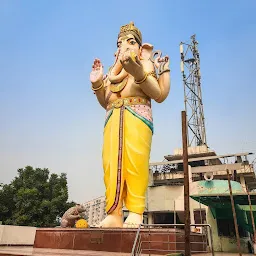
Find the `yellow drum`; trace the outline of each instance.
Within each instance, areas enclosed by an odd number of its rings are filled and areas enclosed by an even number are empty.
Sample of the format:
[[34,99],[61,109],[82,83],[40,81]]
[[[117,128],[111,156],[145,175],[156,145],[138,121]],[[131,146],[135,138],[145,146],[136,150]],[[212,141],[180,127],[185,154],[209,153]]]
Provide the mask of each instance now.
[[77,221],[75,225],[76,228],[88,228],[88,223],[85,219],[81,219]]

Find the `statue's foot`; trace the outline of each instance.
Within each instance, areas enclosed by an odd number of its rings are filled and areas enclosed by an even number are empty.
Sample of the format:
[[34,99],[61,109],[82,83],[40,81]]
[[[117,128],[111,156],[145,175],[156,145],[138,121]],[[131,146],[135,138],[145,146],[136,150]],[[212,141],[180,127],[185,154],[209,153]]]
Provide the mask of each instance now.
[[130,212],[123,226],[125,228],[138,228],[143,222],[143,215],[135,213]]
[[96,227],[103,228],[116,228],[123,227],[123,220],[122,216],[120,216],[116,214],[110,214]]

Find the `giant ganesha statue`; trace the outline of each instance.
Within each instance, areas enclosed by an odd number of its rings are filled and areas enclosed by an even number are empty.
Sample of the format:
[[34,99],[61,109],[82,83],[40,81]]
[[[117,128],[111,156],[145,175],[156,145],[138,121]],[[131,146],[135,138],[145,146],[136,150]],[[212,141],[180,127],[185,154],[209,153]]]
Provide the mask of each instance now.
[[[106,111],[106,116],[104,128],[103,151],[102,153],[103,161],[107,216],[99,225],[99,227],[116,227],[137,228],[143,221],[143,213],[145,209],[145,196],[148,184],[149,170],[149,162],[153,129],[153,122],[151,106],[151,100],[161,103],[167,98],[170,88],[170,79],[169,58],[166,56],[162,58],[160,51],[153,52],[153,45],[146,43],[142,44],[142,35],[139,29],[135,27],[133,22],[121,27],[118,35],[117,44],[117,49],[113,66],[109,69],[108,73],[104,77],[102,62],[98,59],[94,60],[90,77],[92,88],[100,104]],[[124,223],[122,214],[123,202],[129,211],[129,215]]]

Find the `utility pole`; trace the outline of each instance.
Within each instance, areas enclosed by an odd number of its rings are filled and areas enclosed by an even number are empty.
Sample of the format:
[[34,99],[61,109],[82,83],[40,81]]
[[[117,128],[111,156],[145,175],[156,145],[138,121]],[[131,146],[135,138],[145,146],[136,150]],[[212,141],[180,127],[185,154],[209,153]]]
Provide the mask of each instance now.
[[185,225],[185,256],[191,256],[190,237],[190,214],[189,187],[189,183],[188,162],[188,146],[187,129],[187,125],[186,112],[182,110],[182,132],[183,152],[183,161],[184,181],[184,205]]

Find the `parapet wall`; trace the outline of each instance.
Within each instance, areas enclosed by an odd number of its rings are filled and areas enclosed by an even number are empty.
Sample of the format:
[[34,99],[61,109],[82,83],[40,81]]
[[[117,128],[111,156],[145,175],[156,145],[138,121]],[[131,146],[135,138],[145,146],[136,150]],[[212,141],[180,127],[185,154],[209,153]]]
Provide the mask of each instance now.
[[18,226],[6,225],[0,225],[0,245],[32,245],[34,244],[36,229],[35,227]]

